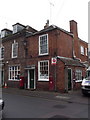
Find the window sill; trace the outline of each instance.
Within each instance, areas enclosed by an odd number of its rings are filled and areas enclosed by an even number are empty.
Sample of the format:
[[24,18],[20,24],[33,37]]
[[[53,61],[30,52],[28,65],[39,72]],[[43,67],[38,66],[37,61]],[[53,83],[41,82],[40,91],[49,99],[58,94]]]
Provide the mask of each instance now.
[[84,56],[84,54],[80,54],[83,56]]
[[21,80],[13,80],[9,79],[8,81],[12,81],[19,82]]
[[39,54],[38,57],[46,56],[50,55],[48,53],[46,54]]
[[12,59],[16,59],[18,57],[12,57]]
[[38,82],[49,82],[49,79],[38,79]]
[[77,80],[74,82],[79,83],[83,82],[81,81],[83,80]]
[[4,60],[4,58],[0,58],[0,62],[2,60]]

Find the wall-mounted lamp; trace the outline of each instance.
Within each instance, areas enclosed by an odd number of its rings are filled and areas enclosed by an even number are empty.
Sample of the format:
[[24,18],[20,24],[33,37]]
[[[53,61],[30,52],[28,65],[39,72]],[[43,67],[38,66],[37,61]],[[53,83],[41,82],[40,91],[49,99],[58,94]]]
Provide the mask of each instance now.
[[28,45],[27,44],[27,41],[25,40],[22,41],[24,46]]
[[6,64],[8,64],[8,61],[6,61]]

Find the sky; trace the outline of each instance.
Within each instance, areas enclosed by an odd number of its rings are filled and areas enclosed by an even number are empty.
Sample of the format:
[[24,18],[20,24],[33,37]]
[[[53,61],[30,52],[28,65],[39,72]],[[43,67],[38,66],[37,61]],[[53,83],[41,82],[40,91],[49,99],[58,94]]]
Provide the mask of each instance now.
[[85,41],[88,42],[88,4],[89,0],[0,0],[0,30],[7,28],[12,30],[12,25],[13,25],[18,22],[24,25],[29,25],[37,30],[39,30],[43,29],[46,22],[49,18],[49,21],[50,25],[53,24],[68,31],[70,31],[69,21],[71,20],[75,20],[78,24],[78,32],[79,38],[80,38]]

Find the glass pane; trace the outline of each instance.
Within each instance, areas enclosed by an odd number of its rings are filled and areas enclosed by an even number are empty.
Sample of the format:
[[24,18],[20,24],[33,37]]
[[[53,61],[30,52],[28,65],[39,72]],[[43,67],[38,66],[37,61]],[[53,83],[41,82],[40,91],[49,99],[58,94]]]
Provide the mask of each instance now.
[[40,78],[43,79],[48,79],[48,62],[40,62]]

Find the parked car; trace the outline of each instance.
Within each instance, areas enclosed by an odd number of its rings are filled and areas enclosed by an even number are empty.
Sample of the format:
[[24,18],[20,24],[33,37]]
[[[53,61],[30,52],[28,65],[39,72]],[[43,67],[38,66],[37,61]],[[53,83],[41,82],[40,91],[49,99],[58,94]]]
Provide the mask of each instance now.
[[86,95],[90,95],[90,66],[89,66],[86,72],[86,76],[83,80],[81,85],[82,87],[81,86],[82,92],[85,96]]
[[4,101],[0,98],[0,111],[4,109],[4,105],[5,105]]
[[90,95],[90,76],[85,78],[84,78],[81,85],[82,93],[85,95]]

